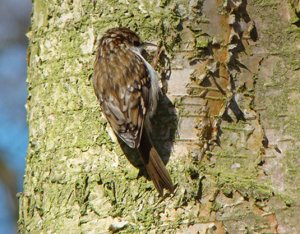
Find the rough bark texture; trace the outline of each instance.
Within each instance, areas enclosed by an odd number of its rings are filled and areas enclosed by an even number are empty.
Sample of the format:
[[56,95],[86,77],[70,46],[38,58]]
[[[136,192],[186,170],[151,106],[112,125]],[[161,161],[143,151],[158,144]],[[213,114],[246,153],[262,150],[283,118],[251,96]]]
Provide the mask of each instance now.
[[[30,137],[24,186],[24,191],[20,196],[20,209],[19,228],[21,233],[106,233],[110,231],[118,231],[126,233],[156,231],[160,233],[300,233],[299,210],[300,176],[299,169],[300,122],[299,93],[300,89],[299,32],[299,1],[260,0],[254,1],[207,0],[183,1],[167,0],[145,1],[125,1],[35,0],[33,6],[32,27],[28,35],[30,42],[28,53],[28,84],[29,94],[27,106]],[[177,186],[175,194],[160,198],[151,183],[126,158],[124,151],[133,164],[138,164],[132,152],[118,144],[101,114],[90,81],[97,40],[106,29],[118,25],[126,26],[138,32],[144,40],[163,44],[165,49],[160,58],[159,68],[164,93],[154,125],[155,141]]]

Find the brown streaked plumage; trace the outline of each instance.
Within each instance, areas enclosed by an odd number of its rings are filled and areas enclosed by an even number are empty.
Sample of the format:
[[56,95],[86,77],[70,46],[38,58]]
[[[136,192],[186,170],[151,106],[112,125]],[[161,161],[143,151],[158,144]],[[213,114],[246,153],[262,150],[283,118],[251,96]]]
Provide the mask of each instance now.
[[121,139],[130,147],[137,149],[145,165],[145,167],[157,190],[162,196],[164,188],[172,192],[175,190],[168,172],[158,153],[154,147],[149,136],[151,129],[150,119],[155,111],[160,90],[158,84],[155,70],[152,67],[141,55],[141,51],[144,44],[134,32],[127,28],[114,28],[107,31],[100,40],[95,61],[93,81],[94,89],[99,101],[103,112],[115,133]]

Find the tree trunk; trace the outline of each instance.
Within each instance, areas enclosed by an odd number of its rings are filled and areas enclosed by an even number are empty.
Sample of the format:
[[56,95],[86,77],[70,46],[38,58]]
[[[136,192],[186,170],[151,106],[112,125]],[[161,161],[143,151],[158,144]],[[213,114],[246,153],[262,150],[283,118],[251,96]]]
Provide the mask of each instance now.
[[[29,93],[27,105],[30,137],[24,186],[24,191],[20,196],[20,209],[19,228],[21,233],[105,233],[110,231],[137,232],[145,233],[149,231],[188,233],[300,233],[299,217],[300,165],[298,154],[300,141],[299,68],[299,3],[275,0],[261,1],[232,0],[180,1],[166,0],[144,1],[101,1],[35,0],[33,5],[32,26],[28,35],[30,42],[28,53],[28,87]],[[153,185],[141,171],[135,155],[121,143],[121,147],[101,113],[89,79],[92,75],[97,41],[107,29],[116,26],[126,26],[137,32],[144,40],[163,45],[164,50],[160,56],[158,66],[163,91],[157,115],[153,120],[154,130],[154,141],[176,185],[175,194],[159,197]],[[156,52],[149,51],[149,61]]]

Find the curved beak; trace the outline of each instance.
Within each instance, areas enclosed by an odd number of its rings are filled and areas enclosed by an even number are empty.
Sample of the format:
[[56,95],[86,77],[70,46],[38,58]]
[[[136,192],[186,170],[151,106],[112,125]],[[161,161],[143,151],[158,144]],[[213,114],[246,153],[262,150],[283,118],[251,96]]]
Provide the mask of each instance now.
[[143,45],[143,47],[152,46],[157,47],[157,45],[150,42],[144,42]]

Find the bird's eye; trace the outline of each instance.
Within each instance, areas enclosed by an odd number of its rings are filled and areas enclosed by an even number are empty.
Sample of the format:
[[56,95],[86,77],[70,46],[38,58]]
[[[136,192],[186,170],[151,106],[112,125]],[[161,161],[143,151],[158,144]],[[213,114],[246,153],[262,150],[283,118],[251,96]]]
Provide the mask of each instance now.
[[142,44],[138,41],[134,41],[133,44],[135,47],[138,47]]

